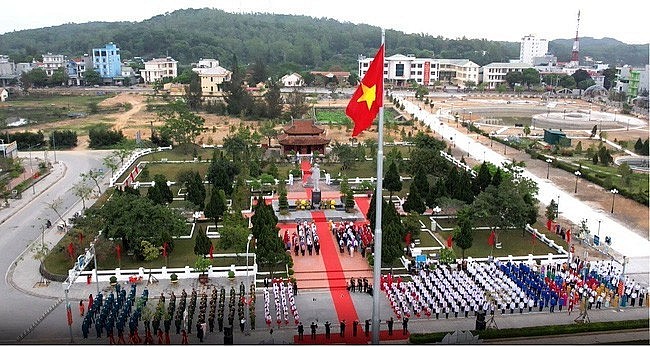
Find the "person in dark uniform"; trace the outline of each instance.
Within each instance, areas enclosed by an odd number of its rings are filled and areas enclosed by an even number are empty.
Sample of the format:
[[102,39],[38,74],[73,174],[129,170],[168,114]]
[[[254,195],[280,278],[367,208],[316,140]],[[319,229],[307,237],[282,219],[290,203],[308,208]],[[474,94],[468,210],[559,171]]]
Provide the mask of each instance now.
[[199,340],[199,342],[203,342],[204,333],[200,322],[197,322],[196,327],[196,331],[197,337]]
[[359,322],[358,320],[354,320],[353,323],[353,336],[356,337],[357,335],[357,333]]
[[370,319],[366,319],[365,322],[365,336],[367,337],[369,336],[370,328]]
[[326,321],[325,324],[325,335],[326,339],[330,339],[331,327],[331,323],[328,321]]
[[344,337],[345,333],[345,324],[346,326],[345,320],[341,320],[343,321],[340,321],[340,337]]
[[313,320],[310,326],[311,330],[311,339],[314,340],[316,339],[316,330],[318,326],[317,325]]
[[176,334],[180,334],[181,326],[181,322],[180,311],[178,311],[175,316],[175,317],[174,321],[176,330]]
[[299,340],[303,340],[304,331],[304,327],[302,323],[303,322],[300,322],[297,328],[298,334],[298,338]]
[[362,292],[363,282],[364,281],[360,278],[358,278],[357,281],[357,290],[358,292]]
[[408,323],[409,319],[408,317],[404,317],[402,321],[403,333],[403,335],[406,335],[408,331]]
[[393,328],[393,324],[394,322],[392,317],[392,315],[388,321],[387,319],[388,331],[388,335],[391,336],[392,336]]
[[355,292],[355,282],[354,278],[351,278],[350,281],[350,290],[353,292]]
[[214,325],[215,321],[214,313],[211,313],[208,318],[209,332],[212,333],[214,329]]
[[368,285],[369,283],[367,278],[364,278],[363,281],[363,289],[364,293],[367,293],[368,291]]

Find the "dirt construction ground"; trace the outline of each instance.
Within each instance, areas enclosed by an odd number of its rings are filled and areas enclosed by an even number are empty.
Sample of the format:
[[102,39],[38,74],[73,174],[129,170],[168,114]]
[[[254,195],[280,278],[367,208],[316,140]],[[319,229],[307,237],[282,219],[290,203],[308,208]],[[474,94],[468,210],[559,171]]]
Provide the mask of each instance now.
[[[114,129],[121,130],[129,138],[134,138],[137,131],[141,131],[142,138],[150,138],[150,124],[159,125],[160,123],[156,114],[146,110],[146,96],[129,93],[124,93],[102,101],[99,106],[108,106],[120,103],[129,103],[133,107],[126,112],[102,116],[103,121],[113,124]],[[617,196],[614,217],[644,237],[648,238],[649,222],[649,208],[621,196]],[[259,126],[258,122],[240,120],[224,116],[204,114],[206,128],[210,130],[198,137],[197,143],[220,143],[229,134],[231,125],[238,126],[243,123],[254,128]],[[462,112],[465,108],[466,113],[462,116],[478,121],[480,112],[469,113],[467,109],[489,108],[490,101],[502,108],[503,100],[486,101],[469,98],[465,99],[455,98],[432,98],[435,105],[433,109],[421,102],[420,107],[435,112],[439,109],[452,107],[454,111]],[[583,179],[577,196],[594,208],[609,211],[611,202],[611,193]],[[526,162],[526,168],[539,177],[545,177],[547,166],[546,162],[531,159],[526,153],[508,147],[508,156],[513,159]],[[608,139],[629,140],[635,141],[639,137],[648,138],[648,127],[646,122],[645,127],[625,130],[609,131]],[[551,168],[550,176],[554,183],[567,191],[573,190],[575,179],[572,174],[559,169]],[[328,138],[342,142],[349,142],[351,132],[343,127],[338,128],[325,126]],[[571,110],[590,109],[593,105],[581,100],[571,100],[565,102],[559,101],[557,107]],[[82,119],[65,120],[60,122],[41,125],[35,128],[64,128],[80,122],[88,122],[88,118]],[[511,99],[512,103],[507,107],[514,107],[518,104],[524,108],[539,107],[539,99],[523,100]],[[359,136],[358,140],[362,142],[366,139],[376,137],[376,132],[366,131]],[[89,138],[80,135],[78,150],[87,148]],[[346,107],[347,100],[338,100],[333,103],[330,99],[328,106]],[[385,130],[385,136],[389,135],[397,141],[401,140],[398,131]],[[522,134],[521,128],[510,127],[502,134]],[[425,129],[417,123],[414,128],[405,127],[406,133]],[[483,136],[476,135],[483,144],[490,146],[490,140]],[[503,130],[504,126],[500,125],[485,129]],[[465,154],[454,149],[454,156],[459,157]],[[577,135],[584,136],[584,131],[578,131]],[[458,130],[466,132],[465,128],[459,126]],[[541,205],[542,212],[545,205]]]

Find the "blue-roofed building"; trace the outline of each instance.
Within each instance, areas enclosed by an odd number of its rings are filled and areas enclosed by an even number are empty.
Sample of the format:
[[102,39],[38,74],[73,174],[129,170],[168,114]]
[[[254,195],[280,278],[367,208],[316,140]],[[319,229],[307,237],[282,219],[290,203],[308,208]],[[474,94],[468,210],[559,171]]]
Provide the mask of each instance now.
[[109,79],[120,78],[122,77],[121,66],[120,50],[112,41],[102,48],[93,48],[92,55],[93,69],[98,72],[103,79]]

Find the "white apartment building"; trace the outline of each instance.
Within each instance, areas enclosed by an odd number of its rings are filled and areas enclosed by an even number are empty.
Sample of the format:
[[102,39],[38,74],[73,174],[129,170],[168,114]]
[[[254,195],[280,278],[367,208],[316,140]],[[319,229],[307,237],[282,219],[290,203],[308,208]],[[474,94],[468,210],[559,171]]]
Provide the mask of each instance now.
[[140,71],[141,76],[146,84],[153,83],[163,78],[168,77],[174,78],[177,77],[177,61],[169,57],[164,58],[156,58],[151,60],[144,63],[145,68]]
[[45,71],[48,76],[52,76],[53,73],[60,68],[65,67],[65,59],[64,55],[48,53],[42,55],[43,62],[41,66]]
[[218,97],[223,96],[223,83],[231,80],[232,76],[232,72],[220,66],[218,60],[212,59],[201,59],[197,65],[191,70],[198,74],[200,81],[203,97]]
[[[417,58],[412,55],[405,56],[400,54],[396,54],[385,58],[384,67],[384,80],[388,83],[397,86],[406,86],[409,81],[414,81],[420,85],[429,86],[435,85],[437,81],[445,81],[463,87],[468,81],[478,85],[479,75],[479,66],[475,63],[467,59],[447,59]],[[374,58],[367,58],[361,55],[358,60],[358,76],[362,79]]]
[[546,55],[548,51],[548,40],[535,37],[534,35],[527,35],[522,38],[520,46],[520,55],[519,62],[534,65],[534,58],[538,57],[542,57]]
[[519,62],[515,63],[491,63],[480,68],[482,77],[481,82],[485,84],[487,89],[492,89],[496,88],[500,84],[506,83],[505,76],[510,72],[517,71],[521,72],[526,69],[534,67],[530,64],[527,64]]

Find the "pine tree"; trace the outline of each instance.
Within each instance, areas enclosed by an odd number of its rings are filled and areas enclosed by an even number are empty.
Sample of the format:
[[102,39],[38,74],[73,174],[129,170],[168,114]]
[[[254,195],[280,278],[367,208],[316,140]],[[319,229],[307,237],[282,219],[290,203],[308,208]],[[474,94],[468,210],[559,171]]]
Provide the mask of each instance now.
[[429,190],[429,183],[427,178],[427,174],[421,169],[419,170],[418,170],[413,178],[413,180],[412,184],[416,186],[414,187],[420,192],[420,196],[424,196]]
[[455,243],[462,251],[461,255],[463,260],[465,257],[465,250],[471,248],[473,242],[473,238],[472,229],[473,227],[469,209],[466,208],[458,212],[458,225],[454,231],[453,239]]
[[214,186],[211,191],[210,199],[205,207],[204,213],[206,217],[213,219],[216,228],[218,220],[222,218],[227,209],[227,207],[223,190],[218,190]]
[[500,168],[497,168],[496,172],[495,173],[492,178],[492,180],[490,184],[496,187],[499,187],[503,179],[502,174],[503,176],[503,174]]
[[173,200],[173,194],[171,190],[167,184],[167,180],[164,175],[158,174],[154,176],[154,186],[148,189],[147,193],[147,197],[152,201],[157,204],[164,205],[171,203]]
[[199,210],[203,210],[205,203],[206,193],[204,184],[202,179],[199,173],[195,171],[192,174],[189,179],[186,183],[187,193],[185,199],[192,202],[193,204],[197,206]]
[[201,256],[208,254],[210,249],[211,243],[210,239],[208,238],[206,233],[202,227],[198,227],[194,248],[194,254]]
[[388,190],[390,195],[391,200],[393,193],[402,190],[402,184],[398,170],[396,164],[392,160],[387,172],[385,173],[383,181],[384,188]]
[[424,213],[426,207],[419,193],[418,194],[419,189],[414,185],[416,184],[411,184],[409,189],[409,193],[406,200],[402,206],[405,212],[409,212],[414,211],[420,214]]

